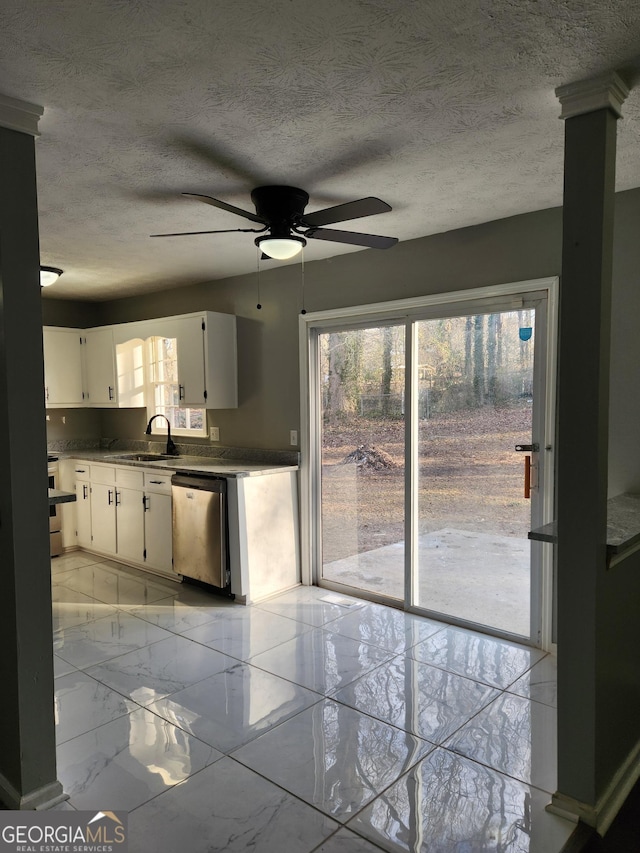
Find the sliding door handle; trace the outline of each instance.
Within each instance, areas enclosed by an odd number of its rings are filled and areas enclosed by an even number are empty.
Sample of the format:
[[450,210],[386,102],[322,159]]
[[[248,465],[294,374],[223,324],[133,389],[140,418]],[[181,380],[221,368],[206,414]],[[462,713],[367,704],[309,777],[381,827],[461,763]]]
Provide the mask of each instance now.
[[531,456],[527,454],[524,458],[524,498],[529,499],[531,495]]

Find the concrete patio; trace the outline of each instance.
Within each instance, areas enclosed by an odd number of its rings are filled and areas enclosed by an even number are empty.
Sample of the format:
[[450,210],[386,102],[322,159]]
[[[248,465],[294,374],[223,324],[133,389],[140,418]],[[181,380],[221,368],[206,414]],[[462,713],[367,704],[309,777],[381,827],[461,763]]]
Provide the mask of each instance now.
[[[526,539],[447,528],[418,536],[418,605],[428,610],[527,637],[530,633],[530,543]],[[324,564],[323,572],[324,579],[398,599],[403,597],[404,579],[404,542],[399,542]]]

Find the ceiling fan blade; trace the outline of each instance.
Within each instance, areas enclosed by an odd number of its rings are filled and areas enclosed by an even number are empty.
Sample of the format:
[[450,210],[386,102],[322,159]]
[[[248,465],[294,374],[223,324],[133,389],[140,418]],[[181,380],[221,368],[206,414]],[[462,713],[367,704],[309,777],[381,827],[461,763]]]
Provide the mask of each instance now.
[[217,199],[205,195],[190,193],[182,193],[183,196],[194,199],[235,214],[261,224],[265,224],[264,220],[255,214],[239,208]]
[[267,228],[261,229],[230,229],[189,232],[179,232],[156,234],[149,235],[152,237],[160,237],[183,236],[228,233],[235,233],[239,232],[246,233],[260,233]]
[[319,228],[313,228],[303,234],[305,237],[361,246],[372,248],[383,249],[389,248],[393,246],[398,242],[397,238],[331,229]]
[[342,204],[307,214],[303,214],[302,221],[304,225],[315,226],[321,226],[387,212],[392,210],[391,206],[376,197],[369,197]]

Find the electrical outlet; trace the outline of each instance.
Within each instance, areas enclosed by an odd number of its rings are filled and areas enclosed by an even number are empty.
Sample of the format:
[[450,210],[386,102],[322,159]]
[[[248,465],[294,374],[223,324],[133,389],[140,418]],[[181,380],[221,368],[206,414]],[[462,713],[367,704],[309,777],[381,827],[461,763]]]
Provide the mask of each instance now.
[[219,441],[220,439],[220,432],[218,427],[210,427],[209,433],[209,437],[210,441]]
[[297,430],[290,430],[290,445],[295,446],[297,446],[298,442],[298,434]]

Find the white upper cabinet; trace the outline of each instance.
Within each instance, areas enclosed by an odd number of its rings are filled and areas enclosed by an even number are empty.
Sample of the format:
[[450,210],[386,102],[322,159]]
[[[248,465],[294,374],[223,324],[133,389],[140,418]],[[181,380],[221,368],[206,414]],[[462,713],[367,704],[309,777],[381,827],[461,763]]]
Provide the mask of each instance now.
[[84,405],[83,375],[82,366],[82,330],[56,327],[44,327],[43,334],[45,389],[45,407],[75,407]]
[[177,363],[179,403],[180,407],[207,408],[207,402],[204,353],[204,336],[203,321],[200,316],[186,316],[163,320],[161,324],[162,332],[160,336],[165,339],[175,340]]
[[[165,375],[170,358],[162,368],[162,383],[177,385],[178,405],[185,408],[214,409],[238,408],[236,319],[234,315],[211,312],[210,311],[84,330],[44,327],[44,339],[47,406],[139,407],[154,406],[148,399],[153,383],[159,381],[153,374],[159,351],[171,353],[177,366],[177,379]],[[153,353],[153,339],[167,339],[166,348],[156,342],[156,354]]]
[[215,409],[237,408],[238,402],[236,316],[211,312],[205,312],[202,318],[205,326],[204,339],[205,372],[206,384],[206,408]]
[[235,316],[211,312],[204,312],[200,314],[166,319],[168,332],[164,334],[176,337],[180,406],[213,409],[237,408],[237,341]]
[[[177,396],[181,407],[217,409],[238,407],[237,378],[237,350],[236,319],[234,315],[211,312],[170,317],[113,326],[116,350],[119,406],[132,407],[145,405],[144,364],[157,363],[158,352],[151,356],[148,344],[151,339],[165,339],[171,344],[163,351],[175,353],[177,365]],[[146,381],[151,385],[154,380],[153,376]]]
[[96,407],[114,407],[118,406],[114,342],[113,337],[113,331],[111,327],[89,329],[84,332],[85,388],[85,400],[88,405]]

